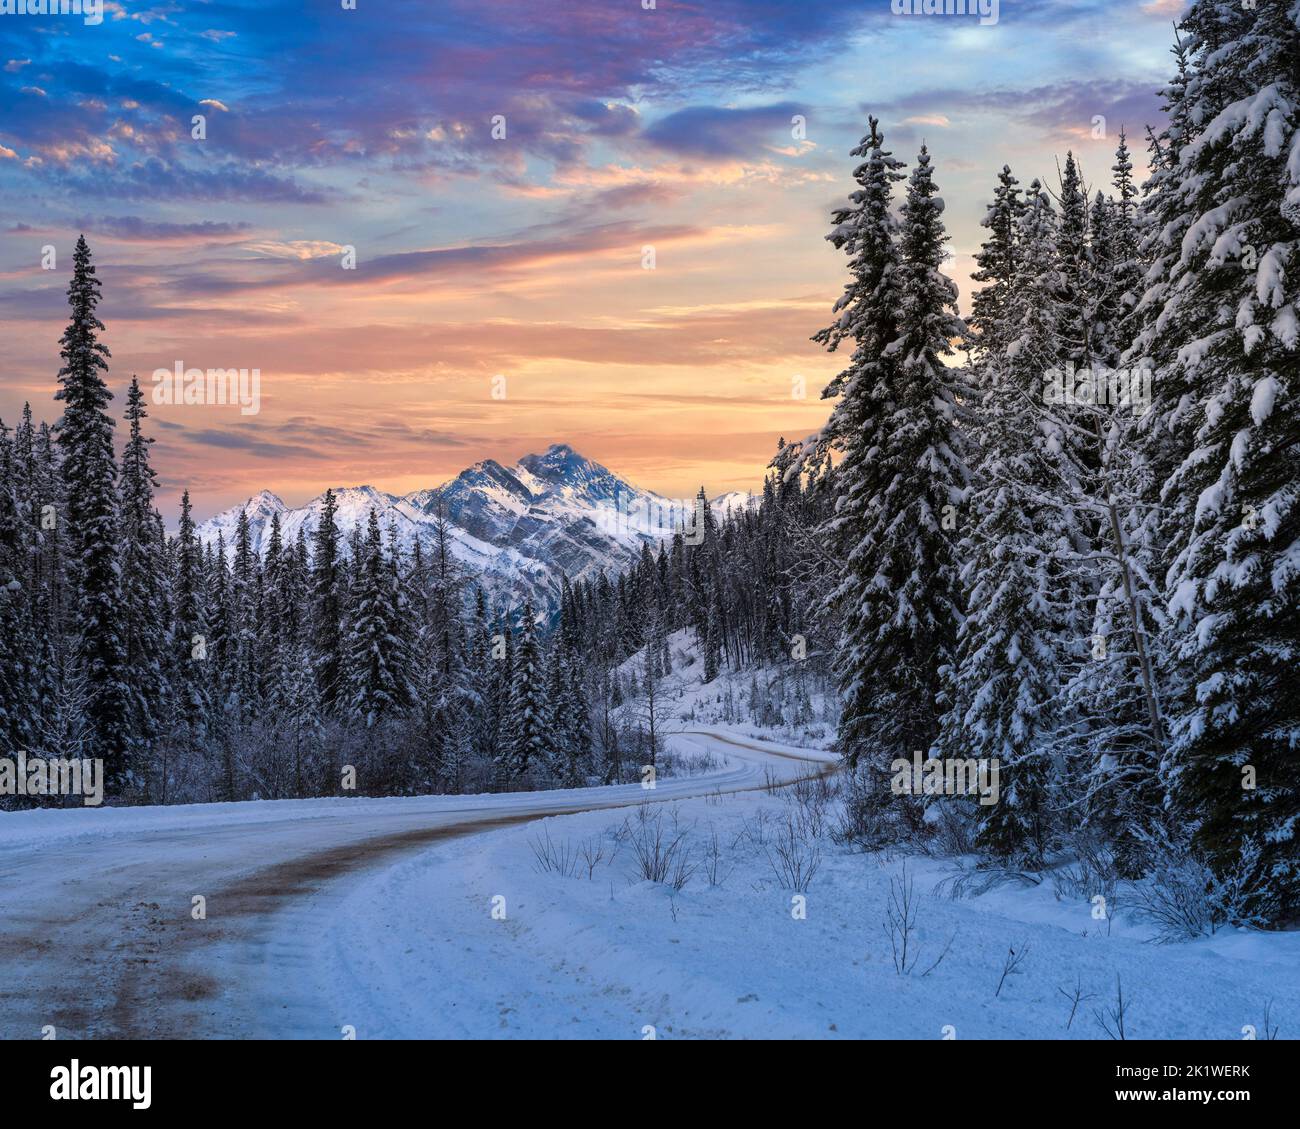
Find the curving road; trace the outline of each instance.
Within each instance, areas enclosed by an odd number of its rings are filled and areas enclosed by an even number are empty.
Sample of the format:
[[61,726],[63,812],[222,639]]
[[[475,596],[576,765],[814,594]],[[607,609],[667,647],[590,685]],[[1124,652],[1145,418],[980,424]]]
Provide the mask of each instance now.
[[[436,848],[437,842],[555,815],[757,789],[830,770],[834,755],[770,745],[718,730],[699,729],[673,735],[670,740],[719,757],[725,767],[700,776],[663,780],[651,791],[637,785],[535,793],[374,800],[360,798],[207,805],[153,809],[65,810],[0,814],[0,1038],[39,1038],[52,1025],[58,1038],[136,1038],[291,1037],[320,1027],[311,999],[292,994],[310,937],[325,929],[355,884],[412,852]],[[195,897],[204,899],[204,916],[194,915]]]

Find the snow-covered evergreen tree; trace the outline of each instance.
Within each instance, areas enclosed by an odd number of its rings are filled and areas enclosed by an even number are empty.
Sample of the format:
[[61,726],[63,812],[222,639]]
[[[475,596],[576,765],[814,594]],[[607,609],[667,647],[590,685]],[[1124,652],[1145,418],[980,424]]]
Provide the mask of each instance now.
[[241,509],[237,520],[234,553],[231,568],[229,636],[230,644],[224,656],[230,687],[228,706],[233,724],[240,725],[253,716],[258,705],[261,679],[258,667],[258,625],[261,613],[261,561],[253,549],[247,511]]
[[960,618],[960,583],[951,532],[944,518],[963,503],[968,476],[951,371],[941,362],[966,330],[955,313],[956,287],[941,272],[946,237],[928,153],[924,146],[911,176],[898,237],[889,211],[890,185],[898,176],[873,121],[872,133],[855,152],[868,158],[855,174],[862,188],[852,197],[857,206],[834,233],[854,257],[855,283],[840,305],[850,315],[822,335],[829,345],[851,332],[858,344],[850,367],[831,384],[841,394],[829,427],[844,456],[838,469],[839,503],[825,533],[845,559],[844,578],[833,598],[844,611],[838,659],[844,706],[840,730],[841,747],[853,765],[867,757],[881,784],[892,760],[929,747],[936,737],[941,667],[950,661]]
[[477,707],[472,711],[468,720],[471,754],[480,762],[486,764],[492,760],[501,705],[497,694],[492,625],[486,598],[482,588],[476,585],[474,595],[474,609],[472,619],[472,644],[470,652],[470,678]]
[[536,613],[530,601],[526,599],[521,613],[519,637],[514,649],[509,717],[508,778],[515,781],[534,765],[545,765],[549,713],[545,695],[545,675],[537,633]]
[[273,586],[268,586],[268,614],[263,633],[266,638],[273,630],[279,633],[272,650],[274,662],[268,684],[268,718],[273,740],[278,747],[286,747],[291,761],[291,795],[303,797],[321,731],[321,718],[311,642],[310,602],[311,588],[310,562],[305,530],[300,527],[292,545],[285,545],[281,552]]
[[995,355],[1009,343],[998,336],[1014,324],[1008,310],[1014,283],[1019,273],[1020,253],[1018,230],[1025,202],[1022,198],[1018,180],[1013,176],[1009,166],[1004,165],[1000,173],[993,200],[981,224],[990,232],[974,257],[978,268],[972,275],[972,280],[983,285],[972,297],[971,326],[979,332],[979,346],[986,355]]
[[34,726],[30,657],[33,640],[29,625],[29,597],[23,582],[25,560],[23,531],[24,523],[20,504],[19,471],[15,457],[15,448],[8,429],[0,420],[0,741],[1,755],[12,755],[10,750],[30,747]]
[[42,678],[46,695],[54,693],[55,678],[53,671],[60,665],[67,632],[64,522],[59,517],[67,513],[63,500],[63,481],[58,450],[51,427],[43,422],[38,430],[35,446],[32,516],[37,528],[34,555],[33,619],[41,650]]
[[1140,345],[1154,360],[1162,392],[1153,426],[1177,448],[1159,493],[1173,532],[1165,590],[1175,622],[1175,661],[1187,675],[1172,706],[1168,775],[1174,809],[1194,826],[1196,841],[1221,874],[1245,867],[1252,911],[1267,921],[1287,920],[1300,912],[1300,783],[1296,771],[1300,716],[1295,674],[1300,654],[1300,412],[1300,326],[1293,275],[1300,260],[1300,88],[1300,12],[1293,0],[1264,0],[1248,7],[1226,0],[1197,0],[1183,20],[1189,62],[1179,121],[1187,127],[1168,166],[1166,204],[1182,217],[1162,231],[1144,305],[1155,311]]
[[322,709],[327,712],[333,709],[341,694],[343,657],[342,624],[342,607],[343,581],[340,557],[340,532],[336,522],[337,502],[332,489],[327,489],[324,496],[321,518],[313,536],[311,629],[317,680],[317,693]]
[[209,710],[211,706],[209,673],[217,668],[212,655],[216,641],[211,638],[207,613],[207,594],[201,547],[196,536],[189,491],[182,494],[172,597],[174,616],[170,649],[173,699],[177,702],[177,718],[184,728],[180,743],[182,747],[195,747],[204,740],[207,732]]
[[76,656],[86,679],[91,755],[103,760],[107,788],[116,793],[124,784],[128,767],[127,692],[122,616],[118,504],[112,418],[106,408],[112,398],[102,374],[108,370],[109,350],[97,337],[105,329],[96,314],[101,288],[83,235],[75,246],[73,277],[67,292],[72,317],[61,338],[58,400],[65,406],[57,428],[66,494],[70,584],[75,604]]
[[[580,634],[575,597],[566,577],[562,584],[559,620],[549,658],[547,672],[547,700],[551,721],[548,730],[548,755],[554,777],[569,787],[581,786],[591,769],[591,736],[590,713],[584,681]],[[650,619],[646,631],[647,647],[660,653],[663,647],[662,618],[656,615]]]
[[513,772],[514,760],[512,704],[515,680],[514,633],[508,615],[502,614],[497,618],[491,652],[494,671],[491,712],[495,722],[493,742],[494,787],[500,791],[508,788]]
[[1125,133],[1121,130],[1112,172],[1115,195],[1111,207],[1112,243],[1111,267],[1119,308],[1118,337],[1127,347],[1136,331],[1133,315],[1142,291],[1143,265],[1140,252],[1140,239],[1145,217],[1139,201],[1139,190],[1133,177],[1133,166]]
[[143,434],[142,422],[147,416],[143,394],[134,375],[128,391],[125,416],[129,433],[122,460],[120,499],[122,550],[122,612],[125,680],[128,687],[127,731],[131,749],[130,770],[133,788],[147,788],[153,779],[152,770],[157,743],[162,734],[164,699],[164,647],[170,610],[167,591],[163,535],[154,502],[156,478],[150,462],[149,448],[153,440]]
[[1095,345],[1092,333],[1095,317],[1092,286],[1093,272],[1090,258],[1088,197],[1081,173],[1072,152],[1068,152],[1060,179],[1059,194],[1060,209],[1057,236],[1060,323],[1059,327],[1062,349],[1062,361],[1070,361],[1078,370],[1092,365]]
[[472,716],[480,701],[471,668],[470,645],[472,641],[465,613],[465,576],[452,551],[451,526],[441,509],[434,522],[434,542],[427,562],[417,541],[411,581],[422,626],[415,643],[419,686],[418,698],[425,721],[430,765],[438,776],[458,790],[463,778],[465,766],[473,750]]
[[829,599],[841,618],[841,634],[836,646],[836,668],[844,708],[839,729],[839,746],[853,767],[875,747],[880,726],[872,677],[883,631],[879,613],[871,606],[877,583],[879,509],[890,479],[877,457],[888,436],[888,420],[894,410],[896,371],[894,350],[899,313],[897,225],[891,209],[894,182],[902,179],[901,164],[886,149],[876,118],[870,118],[870,131],[851,155],[865,158],[853,173],[859,187],[849,196],[849,206],[835,211],[830,241],[849,256],[851,277],[835,307],[838,319],[814,337],[833,351],[847,337],[856,344],[850,363],[823,392],[823,397],[838,397],[826,429],[829,443],[843,454],[836,476],[837,500],[822,534],[832,555],[842,562],[843,577]]
[[[969,509],[971,528],[964,571],[966,615],[960,637],[941,745],[947,755],[998,758],[1002,775],[1000,802],[979,808],[979,844],[996,857],[1018,863],[1041,864],[1050,845],[1053,774],[1052,737],[1060,719],[1063,670],[1078,655],[1082,620],[1068,566],[1087,539],[1075,507],[1083,475],[1059,424],[1044,407],[1044,374],[1058,366],[1062,355],[1057,219],[1049,198],[1035,179],[1014,227],[1017,265],[1004,301],[986,304],[986,323],[981,326],[976,437],[980,453]],[[996,247],[1002,236],[995,230],[989,242]]]
[[347,623],[344,641],[346,699],[348,716],[368,729],[384,718],[403,711],[412,704],[412,690],[409,680],[411,657],[401,618],[403,607],[394,563],[385,556],[377,512],[370,509],[365,537],[353,575],[352,587],[348,598]]
[[262,582],[261,614],[257,624],[256,657],[256,672],[259,688],[260,705],[272,714],[279,709],[286,680],[286,666],[292,609],[289,603],[289,573],[292,568],[291,552],[287,554],[279,514],[273,512],[267,546],[261,562]]
[[1123,368],[1134,328],[1133,309],[1140,280],[1135,239],[1137,221],[1125,142],[1122,135],[1115,170],[1118,204],[1097,193],[1090,213],[1083,353],[1069,357],[1094,383],[1081,402],[1057,405],[1058,418],[1068,421],[1067,438],[1090,471],[1083,486],[1093,546],[1081,560],[1077,575],[1094,596],[1087,655],[1077,666],[1065,695],[1082,720],[1071,726],[1062,743],[1072,758],[1074,809],[1111,841],[1117,865],[1128,878],[1144,874],[1146,846],[1159,818],[1158,768],[1164,736],[1159,714],[1160,691],[1151,657],[1152,629],[1160,626],[1161,615],[1143,535],[1143,462],[1138,433],[1148,409],[1145,365]]

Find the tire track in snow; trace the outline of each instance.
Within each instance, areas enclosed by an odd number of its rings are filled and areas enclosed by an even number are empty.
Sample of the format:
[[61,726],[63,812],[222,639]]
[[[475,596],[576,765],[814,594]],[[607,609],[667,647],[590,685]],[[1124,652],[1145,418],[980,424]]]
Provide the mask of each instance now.
[[[834,770],[826,754],[799,755],[705,730],[669,734],[759,754],[741,759],[743,767],[664,781],[650,794],[636,785],[574,791],[500,794],[471,807],[444,797],[429,797],[430,811],[418,811],[405,801],[388,809],[381,804],[310,819],[293,819],[289,800],[284,820],[219,823],[122,833],[0,851],[0,1036],[37,1038],[48,1023],[63,1037],[243,1037],[319,1030],[309,1016],[313,1002],[292,997],[293,963],[306,950],[277,940],[277,928],[289,918],[300,931],[327,928],[329,914],[341,899],[339,889],[403,857],[437,843],[553,816],[770,788],[773,768],[781,784]],[[196,921],[189,914],[194,895],[207,899],[207,919]],[[790,773],[791,762],[818,765],[814,772]]]

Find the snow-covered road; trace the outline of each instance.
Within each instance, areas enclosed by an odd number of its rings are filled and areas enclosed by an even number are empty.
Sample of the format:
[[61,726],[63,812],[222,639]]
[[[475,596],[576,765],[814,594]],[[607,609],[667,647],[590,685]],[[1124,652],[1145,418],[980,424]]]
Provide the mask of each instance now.
[[672,737],[688,752],[709,752],[726,763],[722,769],[693,777],[660,780],[652,791],[636,785],[555,792],[378,800],[360,798],[203,805],[172,808],[40,811],[0,815],[0,1038],[39,1038],[51,1026],[58,1037],[340,1037],[339,1023],[318,989],[317,956],[344,916],[364,905],[367,885],[407,858],[439,843],[548,816],[745,791],[827,770],[835,756],[753,741],[721,731],[700,729]]

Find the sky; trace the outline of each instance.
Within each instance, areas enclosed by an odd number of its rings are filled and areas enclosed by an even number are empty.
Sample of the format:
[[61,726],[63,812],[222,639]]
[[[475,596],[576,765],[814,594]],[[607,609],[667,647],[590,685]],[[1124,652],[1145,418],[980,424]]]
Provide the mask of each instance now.
[[819,390],[843,363],[808,339],[831,318],[845,275],[844,259],[825,239],[832,207],[852,190],[853,148],[874,113],[894,154],[910,164],[923,141],[931,152],[951,237],[949,269],[968,311],[974,254],[997,171],[1007,162],[1021,181],[1057,179],[1057,163],[1072,149],[1092,187],[1106,190],[1121,125],[1141,167],[1146,124],[1160,125],[1159,99],[1182,0],[1002,0],[995,25],[968,15],[898,15],[887,0],[388,0],[106,2],[98,25],[77,14],[8,13],[17,0],[0,0],[0,415],[11,427],[24,401],[51,423],[73,245],[84,231],[101,279],[116,414],[133,372],[152,396],[156,369],[256,368],[261,375],[258,413],[223,404],[153,404],[149,422],[168,524],[181,490],[189,487],[200,519],[268,487],[294,506],[333,486],[369,484],[399,494],[435,485],[483,457],[505,463],[563,441],[638,485],[673,498],[758,487],[778,439],[815,431],[829,412]]

